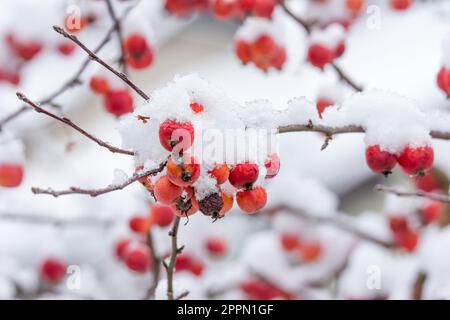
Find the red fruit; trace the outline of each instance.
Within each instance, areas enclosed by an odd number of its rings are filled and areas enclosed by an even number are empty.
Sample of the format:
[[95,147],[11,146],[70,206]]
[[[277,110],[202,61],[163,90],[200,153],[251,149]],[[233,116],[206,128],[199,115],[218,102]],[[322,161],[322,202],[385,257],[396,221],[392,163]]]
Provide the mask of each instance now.
[[203,10],[207,8],[208,6],[208,0],[166,0],[165,3],[165,9],[172,14],[182,17],[187,15],[191,13],[196,10]]
[[125,256],[124,261],[128,268],[136,272],[140,273],[144,273],[148,271],[151,266],[150,252],[147,246],[140,244],[129,248],[126,252]]
[[216,179],[218,184],[222,184],[226,182],[228,179],[230,174],[230,170],[227,164],[221,164],[216,166],[211,170],[207,172]]
[[0,82],[4,81],[16,86],[20,83],[21,77],[20,79],[20,74],[14,71],[11,71],[0,68]]
[[144,234],[148,233],[150,227],[150,223],[149,219],[145,216],[132,216],[129,221],[129,225],[130,229],[136,233],[140,234]]
[[212,8],[211,8],[216,18],[222,20],[226,20],[234,18],[237,14],[238,6],[237,2],[233,1],[225,0],[213,0],[212,3]]
[[414,0],[391,0],[390,3],[391,8],[395,10],[405,10],[409,8],[412,5],[413,1]]
[[281,70],[286,60],[286,52],[284,48],[280,47],[276,47],[274,50],[272,57],[271,63],[272,67],[277,68],[275,69]]
[[240,209],[247,213],[251,214],[256,212],[261,209],[266,205],[267,199],[267,194],[264,188],[260,187],[257,187],[250,190],[239,191],[236,196],[237,203]]
[[289,293],[285,292],[277,287],[271,284],[259,279],[252,279],[242,282],[240,285],[240,289],[246,294],[248,299],[255,300],[263,300],[284,299],[292,299],[293,295]]
[[246,64],[250,62],[252,58],[252,56],[251,49],[249,44],[243,40],[238,40],[235,45],[235,51],[237,56],[241,61],[244,64]]
[[405,250],[405,251],[410,252],[414,251],[417,246],[419,238],[419,235],[417,231],[411,230],[407,230],[409,231],[394,234],[394,238],[397,244]]
[[39,53],[40,53],[43,48],[43,44],[39,41],[32,40],[30,41],[20,41],[12,34],[8,34],[6,37],[6,41],[9,46],[16,55],[26,61],[30,61]]
[[280,169],[280,160],[277,154],[273,153],[275,154],[270,155],[265,161],[266,174],[265,178],[268,179],[275,177],[278,173]]
[[332,100],[330,100],[325,98],[321,98],[317,100],[316,107],[318,111],[320,118],[322,118],[322,114],[325,110],[327,108],[335,104],[334,103]]
[[282,246],[285,251],[292,251],[300,247],[301,246],[301,242],[300,238],[297,234],[291,233],[282,233],[280,237],[281,244]]
[[22,165],[16,164],[0,164],[0,187],[6,187],[10,188],[17,187],[22,183],[24,172],[23,174],[23,169]]
[[190,104],[190,106],[191,110],[195,113],[200,113],[204,111],[204,109],[203,105],[202,105],[198,103],[194,102]]
[[321,69],[323,69],[325,65],[326,65],[332,62],[335,56],[334,52],[328,48],[322,45],[318,44],[313,44],[309,47],[308,54],[308,60],[312,65]]
[[66,271],[67,266],[65,262],[59,259],[53,258],[47,258],[41,263],[40,268],[40,276],[43,281],[52,283],[56,283],[60,281],[64,278]]
[[133,98],[129,91],[125,89],[121,89],[123,90],[119,90],[109,91],[105,96],[105,106],[106,110],[116,116],[120,116],[129,113],[133,111]]
[[434,159],[434,152],[431,146],[414,147],[412,146],[407,146],[402,152],[398,160],[399,164],[405,173],[411,175],[422,175],[428,170],[432,167]]
[[219,216],[223,217],[224,215],[232,209],[234,201],[233,196],[227,194],[223,191],[221,191],[222,200],[223,202],[223,206],[219,213]]
[[72,54],[75,51],[76,47],[73,43],[69,42],[62,42],[58,44],[57,49],[62,55],[68,56]]
[[[148,176],[138,179],[138,180],[149,192],[153,193],[154,189],[154,185],[150,176]],[[144,166],[139,166],[136,168],[136,172],[141,171],[144,169]]]
[[199,205],[195,197],[191,197],[190,199],[183,199],[181,198],[171,205],[171,209],[173,210],[174,214],[180,217],[187,217],[194,214],[198,212],[199,208]]
[[391,173],[391,171],[395,166],[397,162],[397,159],[395,155],[381,149],[379,145],[371,145],[366,150],[366,161],[370,169],[376,173],[382,173],[386,175]]
[[365,3],[364,0],[346,0],[345,5],[348,10],[355,14],[359,13],[362,9]]
[[201,273],[202,275],[204,269],[204,265],[201,261],[195,260],[190,267],[189,271],[195,275],[197,276],[201,276]]
[[436,177],[430,172],[422,176],[418,176],[414,177],[414,182],[416,187],[420,190],[427,192],[431,192],[435,190],[439,190],[440,186],[438,181]]
[[250,47],[252,59],[256,66],[262,70],[267,71],[271,67],[272,59],[274,53],[277,47],[274,41],[271,36],[264,34],[259,37]]
[[339,42],[335,49],[335,54],[334,52],[335,58],[338,58],[342,56],[345,51],[346,47],[345,43],[346,42],[342,41],[340,42]]
[[183,187],[187,187],[192,185],[199,178],[200,174],[200,165],[195,157],[185,154],[179,158],[174,160],[173,156],[169,158],[166,168],[167,168],[167,176],[172,183],[178,186]]
[[241,11],[248,12],[252,10],[257,0],[237,0],[239,7]]
[[450,96],[450,68],[445,68],[443,67],[439,72],[437,78],[437,82],[440,89],[448,96]]
[[199,276],[202,274],[204,267],[203,263],[190,255],[186,253],[182,253],[178,255],[177,254],[175,265],[175,271],[189,271],[195,275]]
[[429,224],[433,222],[438,220],[441,215],[443,211],[444,207],[443,203],[436,201],[427,201],[419,210],[421,218],[424,224]]
[[119,240],[118,240],[115,245],[115,252],[116,256],[120,259],[124,259],[126,252],[131,242],[131,239],[127,238],[123,238]]
[[222,238],[218,237],[212,237],[208,239],[207,238],[206,247],[207,249],[210,254],[216,256],[220,256],[224,255],[227,250],[227,245],[226,241]]
[[124,43],[124,47],[126,55],[127,64],[136,69],[142,69],[147,67],[151,65],[153,61],[153,54],[152,50],[147,41],[145,37],[137,33],[133,33],[125,39]]
[[109,80],[104,77],[100,76],[92,76],[90,80],[90,86],[91,90],[98,94],[104,95],[108,93],[110,90],[109,82],[107,81]]
[[154,192],[155,197],[157,201],[163,204],[170,205],[175,202],[175,200],[179,198],[182,194],[183,190],[181,187],[175,185],[169,180],[167,176],[163,176],[155,183]]
[[257,180],[259,172],[258,166],[253,163],[247,162],[235,165],[230,171],[229,178],[229,182],[235,187],[239,189],[244,188],[250,188],[255,181]]
[[193,125],[189,122],[179,122],[175,120],[167,119],[160,125],[159,132],[159,137],[161,145],[168,151],[172,151],[175,145],[182,142],[182,146],[184,151],[189,148],[192,144],[194,140],[194,129]]
[[390,216],[389,219],[389,225],[392,232],[395,233],[404,232],[408,230],[409,229],[409,225],[407,220],[405,217],[401,216]]
[[253,8],[252,12],[255,16],[267,18],[271,18],[272,14],[277,3],[277,0],[258,0],[254,2]]
[[322,247],[320,243],[307,243],[302,246],[299,253],[301,261],[304,262],[311,262],[315,261],[321,256],[322,252]]
[[174,217],[174,213],[173,211],[169,206],[157,204],[153,204],[150,208],[150,219],[152,223],[156,224],[161,227],[165,227],[170,225],[172,222]]

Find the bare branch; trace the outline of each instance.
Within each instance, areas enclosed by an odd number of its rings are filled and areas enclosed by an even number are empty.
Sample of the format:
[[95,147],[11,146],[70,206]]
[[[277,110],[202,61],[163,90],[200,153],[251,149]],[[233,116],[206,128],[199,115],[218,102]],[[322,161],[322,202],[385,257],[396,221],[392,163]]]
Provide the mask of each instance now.
[[74,35],[69,34],[62,28],[58,26],[53,26],[53,29],[58,33],[75,43],[77,45],[89,55],[91,59],[98,63],[117,76],[129,86],[139,95],[144,99],[148,101],[151,98],[145,93],[124,74],[118,71],[110,65],[103,60],[96,54],[88,48]]
[[190,292],[186,290],[186,291],[183,292],[174,299],[176,300],[181,300],[189,295]]
[[97,189],[84,189],[77,187],[72,187],[67,190],[57,191],[50,188],[46,189],[36,188],[31,189],[34,194],[44,194],[51,195],[57,197],[65,195],[76,194],[81,194],[88,195],[92,197],[97,197],[97,196],[123,189],[142,178],[153,175],[155,175],[163,170],[167,162],[161,163],[158,168],[146,171],[140,173],[136,173],[131,177],[122,183],[114,185],[110,185],[106,187]]
[[446,195],[435,193],[420,191],[421,190],[411,192],[405,191],[392,187],[390,187],[382,185],[376,185],[374,189],[375,191],[380,192],[394,194],[400,197],[419,197],[445,203],[450,203],[450,196]]
[[153,266],[152,273],[153,271],[153,282],[147,292],[144,298],[144,300],[148,300],[154,297],[156,288],[158,284],[160,275],[161,267],[161,258],[156,254],[156,250],[154,244],[152,232],[152,230],[149,230],[147,237],[147,245],[150,250],[152,266]]
[[126,61],[126,52],[123,41],[123,34],[122,30],[121,21],[117,16],[113,5],[111,1],[112,0],[106,0],[106,2],[109,14],[113,22],[113,25],[118,39],[121,52],[121,56],[119,62],[122,68],[123,73],[126,74],[128,73]]
[[422,300],[423,296],[423,291],[425,283],[427,278],[427,274],[425,272],[421,271],[417,274],[417,275],[412,288],[411,297],[412,300]]
[[349,77],[336,63],[332,62],[331,65],[332,67],[336,72],[341,80],[346,83],[350,86],[356,91],[358,92],[362,92],[363,91],[363,87],[357,84],[351,79]]
[[83,129],[79,126],[74,123],[69,119],[65,117],[60,117],[53,113],[42,108],[32,101],[27,98],[23,93],[18,92],[17,97],[24,102],[34,109],[37,113],[42,113],[71,127],[89,139],[93,141],[98,144],[98,145],[107,149],[113,153],[118,153],[128,155],[132,155],[136,154],[133,151],[125,150],[111,145],[97,138]]
[[174,274],[175,264],[177,255],[182,252],[183,247],[179,248],[177,242],[177,238],[180,221],[181,218],[178,216],[176,216],[169,234],[171,238],[171,255],[169,261],[169,263],[163,262],[165,268],[167,273],[167,296],[168,300],[174,300],[173,276]]

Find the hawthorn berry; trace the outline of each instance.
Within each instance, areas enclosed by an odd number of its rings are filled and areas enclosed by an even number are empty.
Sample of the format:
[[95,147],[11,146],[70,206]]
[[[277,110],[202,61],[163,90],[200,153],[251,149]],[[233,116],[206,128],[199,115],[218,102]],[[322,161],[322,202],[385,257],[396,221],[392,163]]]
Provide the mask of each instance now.
[[428,170],[432,167],[434,159],[434,152],[432,147],[428,146],[415,147],[409,145],[403,150],[398,159],[398,162],[403,171],[407,174],[412,175],[422,175]]
[[[191,146],[194,140],[194,128],[191,122],[179,122],[173,119],[169,119],[161,123],[159,130],[159,137],[161,145],[168,151],[172,151],[172,150],[176,144],[183,142],[183,147],[187,148]],[[184,139],[186,136],[186,140]]]
[[408,222],[406,218],[402,216],[390,216],[389,219],[389,226],[392,232],[394,233],[403,232],[409,229],[409,227]]
[[257,179],[259,174],[259,169],[257,165],[249,162],[244,162],[246,163],[241,163],[236,165],[231,168],[229,176],[229,182],[235,187],[239,189],[244,188],[250,188]]
[[335,48],[334,57],[337,58],[341,57],[344,53],[346,48],[345,42],[344,41],[340,41]]
[[165,9],[170,13],[177,16],[182,17],[188,15],[192,13],[196,10],[205,10],[208,6],[208,0],[165,0]]
[[97,94],[106,95],[110,90],[109,82],[107,78],[100,76],[92,76],[89,83],[91,90]]
[[174,217],[174,213],[170,206],[158,204],[154,204],[150,206],[150,220],[152,224],[156,224],[161,227],[165,227],[170,225],[172,222]]
[[444,68],[443,66],[439,72],[437,78],[437,83],[439,87],[446,95],[450,97],[450,68]]
[[273,153],[266,159],[264,164],[266,169],[266,174],[265,178],[268,179],[270,179],[276,176],[278,173],[280,169],[280,160],[277,154],[275,153]]
[[308,51],[308,55],[307,57],[309,62],[314,66],[318,68],[322,69],[328,64],[332,62],[335,57],[335,53],[331,49],[324,46],[320,44],[313,44],[309,47]]
[[65,56],[69,56],[75,51],[76,47],[73,43],[65,41],[58,44],[57,47],[58,52]]
[[394,234],[394,238],[397,244],[406,251],[410,252],[414,251],[417,246],[419,239],[419,234],[417,231],[413,230],[407,230],[409,231]]
[[147,67],[151,65],[153,61],[153,52],[147,41],[145,37],[137,33],[133,33],[127,37],[124,41],[124,46],[127,64],[136,69],[142,69]]
[[131,217],[129,221],[129,226],[132,231],[139,234],[147,234],[150,227],[150,222],[147,216],[141,216],[137,215],[132,217]]
[[240,209],[247,213],[252,214],[263,208],[266,204],[267,200],[267,194],[264,188],[260,187],[257,187],[250,190],[243,190],[238,192],[236,196],[236,200],[238,205]]
[[195,157],[185,154],[183,156],[174,158],[174,156],[170,157],[167,163],[167,176],[170,181],[174,184],[181,187],[185,187],[190,186],[199,178],[200,174],[200,165]]
[[257,38],[255,42],[250,46],[250,48],[252,59],[256,66],[262,70],[267,71],[271,67],[272,59],[273,54],[276,49],[276,44],[270,35],[264,34]]
[[67,266],[65,262],[61,260],[56,258],[51,257],[46,259],[41,263],[40,268],[40,276],[43,281],[50,283],[56,283],[60,281],[64,278],[66,271]]
[[118,90],[112,90],[108,92],[105,96],[105,106],[106,110],[116,116],[120,116],[129,113],[133,111],[133,97],[127,89],[122,89]]
[[127,250],[125,254],[124,261],[126,265],[129,269],[139,273],[145,273],[151,268],[150,251],[148,247],[142,244],[139,244],[132,246]]
[[208,171],[209,174],[216,179],[218,184],[222,184],[226,182],[228,180],[230,172],[230,170],[227,164],[223,163],[225,164],[220,164],[216,166],[212,169]]
[[281,70],[286,60],[286,50],[282,47],[277,46],[272,53],[271,66],[279,70]]
[[24,172],[22,165],[18,164],[9,164],[5,163],[7,164],[0,164],[0,187],[4,187],[11,188],[17,187],[22,183]]
[[322,114],[325,110],[327,108],[335,104],[334,103],[332,100],[324,98],[321,98],[317,100],[316,105],[317,110],[319,114],[319,117],[322,118]]
[[251,11],[253,15],[260,17],[267,18],[271,18],[275,7],[277,3],[277,0],[255,0],[257,1],[253,1],[253,7]]
[[413,0],[390,0],[390,7],[395,10],[399,10],[399,11],[408,9],[412,4],[413,2]]
[[366,161],[370,169],[376,173],[382,173],[386,175],[390,174],[392,169],[394,168],[397,163],[397,157],[393,154],[387,151],[382,150],[379,145],[373,145],[366,148]]
[[128,248],[131,243],[132,242],[130,238],[122,238],[117,241],[115,245],[115,253],[118,258],[123,260],[125,258],[125,254]]
[[226,253],[227,249],[227,245],[226,240],[220,237],[211,237],[207,239],[206,243],[206,247],[209,253],[214,256],[222,256]]
[[154,191],[154,195],[158,202],[166,205],[170,205],[176,201],[182,194],[183,190],[181,187],[176,185],[171,182],[167,176],[161,176],[155,184]]
[[264,300],[285,299],[289,300],[293,298],[293,295],[282,290],[274,285],[260,279],[251,279],[243,282],[239,284],[240,289],[245,293],[248,299],[257,300]]

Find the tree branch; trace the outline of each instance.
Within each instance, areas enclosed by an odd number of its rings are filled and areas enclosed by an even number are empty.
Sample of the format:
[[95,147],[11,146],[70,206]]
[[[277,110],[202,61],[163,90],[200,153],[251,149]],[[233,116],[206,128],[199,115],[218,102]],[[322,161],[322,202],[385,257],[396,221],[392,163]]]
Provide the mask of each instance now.
[[30,100],[22,93],[18,92],[17,96],[20,100],[24,102],[34,109],[37,113],[42,113],[62,123],[67,125],[86,137],[100,146],[105,148],[109,150],[109,151],[113,153],[117,153],[134,156],[132,155],[136,154],[132,151],[122,149],[111,145],[97,138],[83,129],[79,126],[74,123],[69,119],[65,117],[61,117],[51,112],[44,109],[39,106],[34,102]]
[[121,23],[120,19],[117,16],[113,6],[111,0],[106,0],[106,2],[109,14],[113,22],[114,29],[117,35],[117,36],[119,43],[121,54],[121,56],[119,60],[119,64],[121,65],[123,73],[126,75],[128,73],[126,61],[126,52],[123,41],[123,35]]
[[154,297],[156,288],[158,284],[160,275],[161,267],[161,259],[156,253],[153,239],[152,230],[149,230],[148,234],[147,235],[147,242],[146,240],[147,245],[150,250],[151,258],[153,269],[152,268],[153,276],[153,282],[147,292],[144,298],[144,300],[148,300]]
[[34,194],[44,194],[51,195],[57,197],[65,195],[76,194],[81,194],[88,195],[92,197],[97,197],[97,196],[123,189],[142,178],[153,175],[155,175],[160,172],[165,168],[167,161],[161,163],[158,168],[146,171],[139,173],[134,173],[132,177],[123,182],[119,184],[114,185],[110,185],[106,187],[97,189],[84,189],[77,187],[72,187],[67,190],[57,191],[50,188],[46,189],[36,188],[34,187],[31,189]]
[[144,99],[148,101],[151,98],[145,93],[124,74],[118,71],[110,65],[103,60],[96,54],[88,48],[74,35],[69,34],[62,28],[58,26],[52,26],[55,31],[73,42],[88,54],[92,60],[96,62],[101,65],[114,74],[123,81],[129,86],[139,95]]
[[420,190],[412,192],[405,191],[392,187],[390,187],[382,185],[376,185],[374,189],[375,191],[380,192],[393,194],[400,197],[419,197],[445,203],[450,203],[450,197],[447,195],[440,194],[436,193],[420,191]]
[[181,217],[176,216],[169,234],[171,238],[171,254],[168,265],[164,260],[163,263],[167,273],[167,296],[168,300],[174,300],[173,276],[174,275],[176,258],[178,254],[182,252],[183,247],[178,247],[177,240],[179,226]]

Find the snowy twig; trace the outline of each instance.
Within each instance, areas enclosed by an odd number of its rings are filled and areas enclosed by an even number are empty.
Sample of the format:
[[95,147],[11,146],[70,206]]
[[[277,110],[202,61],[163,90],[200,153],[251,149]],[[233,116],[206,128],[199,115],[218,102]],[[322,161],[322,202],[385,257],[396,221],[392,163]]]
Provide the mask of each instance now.
[[134,155],[134,151],[125,150],[111,145],[97,138],[80,127],[67,118],[58,116],[55,114],[42,108],[34,102],[30,100],[22,93],[18,92],[17,97],[24,102],[34,109],[37,113],[42,113],[71,127],[89,139],[93,141],[98,144],[98,145],[107,149],[113,153],[118,153],[128,155]]
[[450,203],[450,196],[436,193],[420,191],[421,190],[410,192],[406,191],[395,188],[382,185],[376,185],[374,189],[375,191],[380,192],[393,194],[402,197],[419,197],[445,203]]
[[299,24],[303,27],[305,31],[309,34],[311,33],[312,25],[307,22],[293,13],[288,7],[286,3],[286,0],[278,0],[279,5],[280,5],[287,15],[288,15]]
[[171,238],[171,253],[169,263],[162,261],[167,273],[167,296],[168,300],[174,300],[173,276],[174,275],[176,258],[178,254],[182,252],[184,246],[178,248],[177,239],[179,226],[181,217],[176,216],[169,234]]
[[154,297],[156,288],[158,284],[160,275],[161,267],[161,259],[156,253],[156,252],[153,239],[152,230],[149,230],[147,237],[147,245],[150,251],[151,256],[151,260],[153,268],[152,270],[153,274],[153,282],[147,292],[144,298],[146,300],[148,300]]
[[119,190],[121,190],[137,181],[142,178],[153,175],[155,175],[160,172],[165,168],[167,161],[161,163],[158,168],[141,172],[142,173],[134,173],[132,177],[119,184],[113,184],[103,188],[95,189],[84,189],[76,187],[72,187],[67,190],[57,191],[50,188],[46,189],[36,188],[31,189],[34,194],[44,194],[51,195],[57,197],[65,195],[76,194],[81,194],[88,195],[94,197]]
[[16,222],[32,224],[41,225],[53,225],[58,227],[75,226],[97,227],[106,228],[110,227],[115,224],[113,220],[102,220],[98,219],[86,218],[62,219],[54,217],[47,216],[26,214],[22,214],[0,213],[0,220],[12,221]]
[[350,86],[356,91],[358,92],[362,92],[363,91],[363,87],[357,84],[351,79],[348,76],[336,63],[332,62],[331,65],[332,67],[336,72],[341,80],[346,83]]
[[106,0],[107,8],[108,8],[108,12],[113,22],[115,31],[116,32],[119,43],[121,54],[119,61],[119,63],[121,66],[124,74],[128,74],[127,66],[126,61],[126,53],[123,41],[123,35],[121,21],[116,14],[114,7],[111,1],[112,0]]
[[117,76],[129,86],[139,95],[146,100],[150,100],[150,97],[145,93],[124,74],[118,71],[110,65],[103,60],[96,54],[88,48],[74,35],[69,34],[62,28],[58,26],[53,26],[53,29],[58,33],[75,43],[77,45],[89,55],[91,59],[98,63]]

